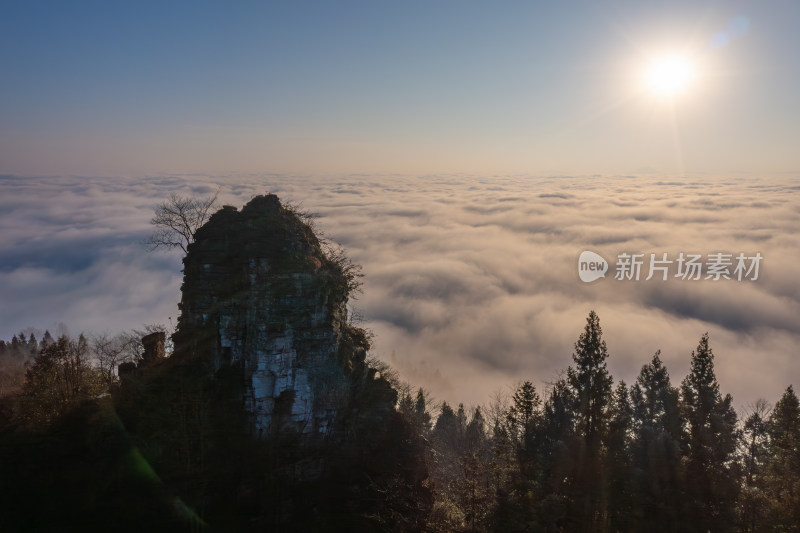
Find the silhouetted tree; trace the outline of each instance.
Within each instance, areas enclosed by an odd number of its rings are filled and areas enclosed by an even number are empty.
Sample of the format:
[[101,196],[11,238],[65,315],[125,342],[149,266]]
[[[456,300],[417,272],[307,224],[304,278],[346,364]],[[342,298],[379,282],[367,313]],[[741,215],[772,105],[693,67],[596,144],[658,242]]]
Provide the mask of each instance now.
[[98,364],[98,369],[107,388],[116,383],[118,378],[116,372],[119,365],[126,362],[136,362],[141,355],[141,337],[124,333],[112,337],[106,334],[92,336],[91,347]]
[[791,384],[776,404],[769,419],[767,427],[770,439],[768,464],[766,481],[771,505],[771,527],[776,530],[788,530],[800,526],[800,404]]
[[104,390],[99,372],[90,365],[87,340],[81,334],[76,341],[63,336],[53,343],[44,348],[36,358],[34,364],[28,369],[20,403],[20,415],[22,419],[35,423],[46,423],[53,420],[84,400],[92,398]]
[[765,400],[759,398],[749,409],[749,413],[744,424],[740,444],[740,455],[742,459],[743,471],[743,483],[739,501],[741,529],[745,531],[758,531],[764,528],[767,518],[770,514],[769,488],[767,482],[767,466],[770,456],[768,426],[770,407]]
[[518,490],[522,482],[521,475],[522,467],[518,461],[520,457],[516,443],[512,440],[509,416],[510,409],[509,398],[505,393],[499,392],[494,395],[492,400],[486,409],[489,445],[491,449],[489,455],[491,482],[493,494],[493,505],[488,518],[489,529],[493,531],[515,531],[521,529],[521,511],[518,499]]
[[575,451],[579,446],[579,438],[574,430],[576,425],[574,407],[576,400],[573,391],[565,379],[559,379],[552,386],[544,408],[542,423],[535,435],[535,444],[531,451],[536,454],[539,467],[536,500],[538,508],[538,518],[543,529],[550,531],[564,531],[567,527],[569,509],[574,506],[574,496],[576,480],[576,460]]
[[11,350],[16,352],[20,350],[20,344],[21,346],[20,340],[17,335],[13,335],[11,340],[9,344]]
[[429,524],[432,530],[437,532],[454,531],[462,528],[464,524],[464,518],[457,496],[459,492],[457,487],[461,474],[461,469],[458,463],[462,446],[463,429],[459,427],[459,420],[456,414],[447,402],[442,402],[439,415],[431,433],[433,452],[431,462],[431,475],[435,500]]
[[38,351],[39,349],[39,344],[35,337],[34,333],[30,333],[27,343],[27,348],[30,353],[34,353]]
[[46,330],[40,343],[39,350],[43,349],[48,345],[54,342],[54,340],[49,330]]
[[476,407],[474,410],[471,418],[465,429],[465,448],[469,451],[478,451],[486,444],[485,421],[480,407]]
[[210,217],[217,205],[218,191],[213,194],[205,197],[186,197],[172,192],[167,200],[158,205],[154,210],[154,216],[150,222],[156,228],[146,242],[150,251],[163,247],[171,249],[178,247],[186,254],[190,243],[194,242],[194,234]]
[[518,446],[525,447],[527,440],[529,442],[535,415],[541,404],[540,398],[533,384],[529,381],[525,381],[517,388],[512,397],[512,402],[507,415],[510,436],[512,437]]
[[608,407],[611,401],[612,379],[607,370],[606,361],[608,354],[597,314],[591,310],[584,331],[576,343],[573,358],[576,367],[567,370],[567,378],[574,395],[574,405],[576,432],[580,439],[578,443],[576,471],[576,501],[571,517],[576,528],[586,530],[597,530],[602,522],[605,511],[603,507],[602,496],[604,482],[602,469],[601,444],[607,430],[608,418]]
[[434,427],[432,437],[437,449],[459,450],[461,444],[459,435],[463,434],[463,426],[460,426],[460,422],[456,414],[446,402],[443,402],[439,416]]
[[608,528],[612,531],[627,531],[631,529],[633,489],[632,482],[632,474],[633,464],[631,455],[632,445],[633,410],[630,398],[629,390],[624,381],[620,381],[615,390],[609,412],[609,427],[606,439],[607,459],[607,476],[608,482],[606,506],[608,510]]
[[471,532],[483,530],[489,514],[489,509],[492,502],[490,461],[491,451],[487,441],[485,430],[485,422],[479,406],[473,410],[471,418],[464,431],[464,442],[463,451],[459,461],[461,468],[461,478],[457,484],[458,490],[458,500],[463,513],[466,529]]
[[631,391],[634,435],[632,444],[634,509],[633,514],[635,529],[650,529],[654,531],[674,531],[681,528],[681,452],[680,445],[682,437],[678,389],[671,386],[669,374],[660,358],[660,351],[657,351],[649,364],[643,366]]
[[429,404],[429,400],[428,396],[422,388],[419,388],[417,392],[416,398],[414,403],[412,419],[415,425],[422,435],[428,435],[431,430],[431,417],[428,406]]
[[32,333],[26,341],[24,333],[13,336],[9,342],[0,341],[0,397],[10,396],[19,392],[25,380],[26,366],[30,364],[39,351],[39,345]]
[[737,445],[736,414],[732,406],[732,396],[721,397],[713,366],[713,354],[708,342],[708,334],[704,334],[692,356],[690,374],[682,381],[681,392],[686,432],[684,438],[683,449],[686,460],[686,485],[691,523],[698,529],[705,531],[728,531],[733,528],[735,521],[735,504],[739,487],[735,453]]
[[412,418],[414,410],[414,403],[412,399],[411,395],[407,387],[399,395],[399,399],[397,408],[399,412],[405,416],[410,420]]

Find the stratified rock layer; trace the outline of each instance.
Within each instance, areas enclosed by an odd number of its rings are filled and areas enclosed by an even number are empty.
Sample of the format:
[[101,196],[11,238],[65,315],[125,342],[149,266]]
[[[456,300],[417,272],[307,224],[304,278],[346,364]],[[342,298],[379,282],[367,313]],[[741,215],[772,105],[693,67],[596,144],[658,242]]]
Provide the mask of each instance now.
[[266,436],[270,431],[292,429],[303,434],[325,434],[331,431],[337,412],[346,404],[350,386],[349,376],[350,360],[364,358],[366,343],[352,342],[351,330],[346,324],[347,287],[341,267],[327,258],[313,232],[293,211],[282,206],[276,195],[254,197],[240,212],[228,205],[219,211],[197,232],[185,258],[180,320],[174,338],[176,356],[194,355],[206,359],[216,371],[233,368],[240,370],[243,405],[254,436]]

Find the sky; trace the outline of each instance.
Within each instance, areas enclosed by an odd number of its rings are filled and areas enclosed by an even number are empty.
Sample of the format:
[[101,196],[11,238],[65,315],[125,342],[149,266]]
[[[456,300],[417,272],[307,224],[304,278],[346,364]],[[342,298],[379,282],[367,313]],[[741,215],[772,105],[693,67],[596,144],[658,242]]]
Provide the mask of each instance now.
[[[0,23],[0,160],[3,172],[21,175],[141,176],[162,173],[280,172],[294,174],[367,173],[520,172],[562,174],[658,172],[669,173],[777,173],[798,171],[800,63],[793,59],[800,46],[800,4],[778,0],[770,2],[557,2],[239,2],[5,2]],[[665,52],[685,54],[696,66],[697,80],[681,97],[667,102],[642,89],[641,76],[651,58]]]
[[[496,391],[528,378],[543,390],[566,367],[590,309],[598,312],[609,348],[611,374],[630,383],[659,348],[676,385],[688,371],[689,357],[703,333],[709,333],[723,392],[732,392],[738,409],[762,396],[774,402],[790,382],[800,387],[800,294],[796,277],[800,254],[800,66],[800,3],[776,2],[251,2],[5,2],[0,19],[0,339],[30,328],[108,333],[177,320],[181,278],[181,255],[144,251],[153,207],[170,194],[203,195],[218,190],[223,201],[239,208],[254,195],[271,191],[320,215],[318,225],[364,267],[364,293],[353,304],[375,335],[372,353],[395,366],[402,378],[450,402],[483,403]],[[763,255],[758,280],[614,280],[614,263],[620,253],[667,254],[674,259],[681,253]],[[682,59],[692,72],[682,89],[669,95],[645,82],[654,61],[665,55]],[[582,283],[577,268],[581,251],[597,252],[611,264],[605,279]]]

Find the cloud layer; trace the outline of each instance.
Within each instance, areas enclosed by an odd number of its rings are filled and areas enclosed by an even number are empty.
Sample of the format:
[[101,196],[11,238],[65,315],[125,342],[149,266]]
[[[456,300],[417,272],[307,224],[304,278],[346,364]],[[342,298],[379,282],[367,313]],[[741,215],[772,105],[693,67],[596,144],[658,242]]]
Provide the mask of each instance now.
[[[146,253],[141,243],[148,234],[152,207],[172,191],[202,195],[219,187],[222,200],[239,207],[253,195],[271,191],[319,215],[318,226],[365,268],[364,292],[354,304],[375,334],[374,354],[394,364],[407,381],[430,388],[440,400],[473,403],[485,402],[493,391],[528,378],[543,387],[571,362],[572,347],[591,308],[598,312],[611,355],[609,366],[615,377],[630,381],[659,348],[676,384],[687,373],[690,352],[708,330],[723,391],[733,393],[738,407],[763,396],[773,401],[789,383],[800,384],[800,367],[795,360],[800,344],[800,231],[800,178],[691,178],[671,181],[655,177],[397,176],[319,177],[249,176],[173,176],[139,179],[0,177],[0,337],[7,338],[22,328],[66,322],[73,331],[115,331],[176,318],[181,276],[179,255]],[[613,279],[614,261],[622,253],[662,254],[760,253],[763,257],[758,281],[693,281],[679,280],[619,281]],[[594,250],[612,263],[608,278],[585,285],[577,276],[577,259],[582,250]]]

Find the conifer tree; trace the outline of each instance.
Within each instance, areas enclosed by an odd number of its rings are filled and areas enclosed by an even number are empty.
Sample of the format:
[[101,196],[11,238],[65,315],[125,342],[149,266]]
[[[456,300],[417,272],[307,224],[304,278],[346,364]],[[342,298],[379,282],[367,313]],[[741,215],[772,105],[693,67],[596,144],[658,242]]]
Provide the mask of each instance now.
[[20,347],[20,340],[17,335],[13,335],[11,340],[9,344],[12,351],[12,352],[16,353],[19,351]]
[[464,433],[467,425],[467,417],[465,409],[463,403],[459,403],[458,409],[456,413],[456,425],[458,433],[459,440],[463,442]]
[[464,449],[459,461],[461,467],[460,478],[457,484],[459,493],[458,497],[465,519],[465,523],[469,531],[477,531],[477,527],[482,527],[488,518],[491,501],[491,467],[490,463],[491,451],[486,438],[485,423],[480,407],[476,407],[473,411],[469,422],[466,426],[464,434]]
[[437,450],[455,451],[460,449],[461,445],[461,435],[464,431],[460,431],[460,421],[456,414],[447,402],[443,402],[441,409],[433,430],[432,435]]
[[508,411],[507,418],[510,436],[514,439],[518,447],[523,448],[528,445],[532,429],[531,425],[538,410],[542,403],[534,385],[529,381],[525,381],[515,391],[512,398],[512,403]]
[[43,349],[48,345],[54,342],[54,340],[52,336],[49,331],[50,330],[46,330],[41,341],[40,340],[39,350]]
[[749,413],[743,426],[740,453],[743,465],[743,477],[742,490],[739,501],[741,530],[750,531],[757,531],[764,528],[768,515],[773,515],[770,511],[769,491],[767,469],[768,462],[770,455],[768,425],[769,406],[765,400],[759,399],[749,408]]
[[673,531],[680,529],[682,500],[681,493],[681,427],[678,390],[671,386],[669,374],[660,357],[660,351],[657,351],[649,364],[643,366],[631,391],[633,414],[633,440],[631,447],[633,466],[633,503],[632,518],[635,529],[649,529],[655,531]]
[[39,346],[34,333],[31,333],[28,338],[26,345],[27,350],[30,355],[32,355],[39,351]]
[[611,400],[612,379],[607,370],[606,360],[608,356],[606,344],[602,337],[602,330],[599,323],[599,318],[594,311],[590,311],[584,331],[576,343],[573,358],[575,368],[568,368],[568,382],[574,393],[575,397],[576,431],[584,438],[588,454],[598,453],[601,437],[605,434],[607,422],[607,408]]
[[465,447],[469,450],[477,450],[483,447],[486,441],[485,424],[485,420],[481,412],[481,407],[476,407],[468,424],[465,429]]
[[800,524],[800,404],[791,384],[776,404],[769,419],[767,427],[770,438],[770,455],[767,482],[772,508],[772,528],[779,530],[787,530]]
[[431,429],[431,416],[427,409],[428,400],[427,396],[422,388],[419,388],[417,393],[413,411],[413,418],[416,425],[423,435],[427,435]]
[[624,381],[620,381],[615,390],[610,408],[609,428],[606,440],[607,458],[608,497],[606,505],[608,510],[608,526],[611,531],[625,531],[630,529],[632,506],[632,461],[631,457],[632,439],[633,410],[630,398],[629,390]]
[[542,528],[548,531],[566,530],[570,509],[573,505],[573,494],[576,481],[575,464],[575,450],[578,446],[578,438],[575,433],[575,417],[574,410],[575,398],[572,390],[565,379],[559,379],[553,384],[543,410],[542,422],[535,435],[537,462],[540,466],[538,470],[538,484],[539,490],[537,495],[538,513]]
[[612,379],[607,370],[606,361],[608,354],[597,314],[591,310],[586,325],[575,346],[573,357],[575,368],[568,368],[567,378],[574,395],[574,409],[577,434],[580,438],[577,451],[576,492],[575,507],[571,515],[574,521],[573,527],[582,530],[594,530],[598,529],[605,513],[602,500],[604,482],[602,469],[601,444],[606,434],[608,423],[608,407],[612,398]]
[[414,406],[412,398],[408,390],[406,390],[400,393],[397,407],[398,411],[410,420],[414,419],[413,418]]
[[738,491],[737,467],[734,456],[737,445],[736,414],[732,406],[731,395],[721,396],[713,365],[714,358],[706,333],[702,337],[697,348],[692,354],[690,374],[683,380],[681,393],[686,431],[683,441],[683,452],[686,458],[686,489],[689,506],[689,517],[694,528],[705,531],[729,531],[733,527],[735,519],[735,503]]

